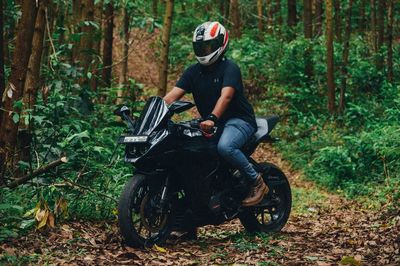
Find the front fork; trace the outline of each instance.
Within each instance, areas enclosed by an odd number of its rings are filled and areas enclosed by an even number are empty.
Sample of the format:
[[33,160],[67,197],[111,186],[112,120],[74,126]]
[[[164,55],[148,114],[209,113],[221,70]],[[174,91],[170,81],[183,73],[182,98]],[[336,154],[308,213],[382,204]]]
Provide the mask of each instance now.
[[167,201],[168,203],[167,197],[168,199],[168,191],[170,180],[170,178],[168,174],[165,179],[164,186],[163,184],[162,191],[160,201],[160,207],[162,214],[165,210],[165,208]]

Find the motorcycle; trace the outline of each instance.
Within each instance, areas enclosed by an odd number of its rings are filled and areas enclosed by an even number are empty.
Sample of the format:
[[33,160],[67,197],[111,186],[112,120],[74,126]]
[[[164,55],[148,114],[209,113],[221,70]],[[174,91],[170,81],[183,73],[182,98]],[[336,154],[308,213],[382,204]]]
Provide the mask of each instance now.
[[177,101],[168,106],[161,97],[150,97],[138,119],[134,120],[130,115],[129,107],[123,106],[114,112],[128,124],[129,133],[119,137],[118,142],[125,145],[125,161],[135,166],[135,173],[126,184],[119,201],[118,218],[120,231],[127,245],[134,247],[147,247],[165,242],[173,231],[184,232],[192,232],[198,227],[206,225],[218,225],[230,220],[238,218],[248,232],[279,232],[285,225],[289,217],[292,202],[290,185],[286,176],[276,165],[266,162],[257,162],[250,157],[261,142],[272,142],[276,140],[269,135],[278,121],[277,116],[256,119],[258,128],[253,138],[241,149],[259,173],[261,173],[270,190],[259,204],[249,207],[242,206],[241,202],[248,195],[250,187],[238,171],[218,156],[215,142],[209,139],[210,134],[202,131],[199,125],[202,120],[196,119],[177,123],[172,120],[173,115],[189,110],[194,104],[184,101]]

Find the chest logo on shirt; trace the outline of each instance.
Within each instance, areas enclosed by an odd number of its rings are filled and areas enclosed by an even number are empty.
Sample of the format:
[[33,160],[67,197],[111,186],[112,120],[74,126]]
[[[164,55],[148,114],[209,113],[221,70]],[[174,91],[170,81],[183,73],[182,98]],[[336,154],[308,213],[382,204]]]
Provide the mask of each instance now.
[[214,78],[214,83],[219,83],[219,78]]

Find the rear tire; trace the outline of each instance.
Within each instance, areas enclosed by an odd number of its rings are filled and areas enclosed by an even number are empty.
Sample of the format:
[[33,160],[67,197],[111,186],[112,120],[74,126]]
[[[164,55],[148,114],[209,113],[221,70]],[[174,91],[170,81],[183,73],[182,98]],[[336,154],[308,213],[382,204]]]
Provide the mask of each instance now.
[[260,167],[262,170],[264,182],[269,186],[269,192],[264,197],[264,199],[268,199],[274,201],[274,205],[267,207],[261,207],[257,206],[249,207],[239,214],[239,219],[246,230],[253,233],[260,232],[268,232],[272,233],[279,232],[284,226],[286,224],[290,214],[292,201],[291,190],[288,180],[284,173],[276,165],[269,163],[261,163]]
[[[157,210],[157,198],[161,192],[161,189],[155,189],[150,186],[146,175],[136,174],[129,180],[125,186],[120,199],[118,209],[118,217],[120,232],[127,245],[134,247],[149,247],[155,244],[163,243],[168,237],[171,231],[171,226],[170,226],[172,218],[171,212],[160,214]],[[155,227],[159,225],[159,229]]]

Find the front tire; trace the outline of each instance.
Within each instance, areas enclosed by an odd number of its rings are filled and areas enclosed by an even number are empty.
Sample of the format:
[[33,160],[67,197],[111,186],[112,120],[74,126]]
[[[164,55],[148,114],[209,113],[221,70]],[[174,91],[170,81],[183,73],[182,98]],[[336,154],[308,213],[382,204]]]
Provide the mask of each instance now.
[[[272,233],[279,232],[285,225],[289,217],[292,203],[291,190],[288,180],[284,173],[276,165],[269,163],[261,163],[260,167],[262,170],[264,182],[268,185],[269,189],[268,194],[264,196],[263,202],[253,207],[249,207],[239,214],[239,219],[246,230],[252,233],[261,232],[268,232]],[[268,203],[265,205],[261,204],[264,202]]]
[[166,204],[168,210],[161,212],[157,205],[161,194],[161,186],[151,186],[147,176],[140,174],[136,174],[129,180],[125,186],[120,199],[118,209],[118,216],[119,226],[122,236],[126,243],[128,245],[132,247],[149,247],[155,244],[163,243],[168,237],[170,233],[172,216],[170,209],[170,204]]

